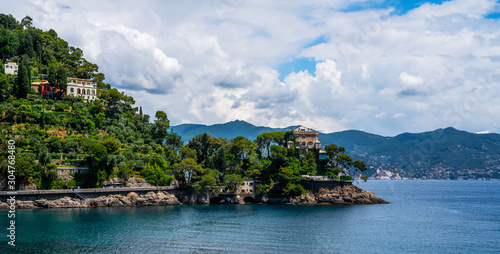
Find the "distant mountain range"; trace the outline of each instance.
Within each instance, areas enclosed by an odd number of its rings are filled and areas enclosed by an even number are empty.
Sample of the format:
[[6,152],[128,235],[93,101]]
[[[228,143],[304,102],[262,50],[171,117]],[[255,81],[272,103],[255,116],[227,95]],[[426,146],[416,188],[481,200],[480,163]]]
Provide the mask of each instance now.
[[227,123],[210,125],[192,124],[182,124],[175,126],[171,127],[174,131],[181,136],[183,141],[188,141],[197,135],[200,134],[206,133],[216,137],[228,138],[228,139],[237,137],[238,136],[242,136],[247,138],[253,141],[260,133],[270,132],[285,131],[297,128],[298,126],[292,126],[284,128],[274,128],[258,126],[255,126],[245,121],[235,120]]
[[[386,179],[500,179],[500,134],[493,133],[487,134],[476,134],[462,131],[449,127],[428,132],[418,133],[404,133],[391,138],[355,130],[351,130],[332,133],[321,133],[319,138],[323,146],[333,143],[345,147],[349,154],[355,158],[364,160],[369,167],[366,174],[373,178]],[[258,126],[242,121],[237,120],[228,123],[212,125],[184,124],[170,127],[182,137],[184,141],[188,141],[198,134],[207,133],[216,137],[233,138],[241,135],[253,141],[259,133],[292,130],[299,126],[291,126],[284,128],[274,128]]]

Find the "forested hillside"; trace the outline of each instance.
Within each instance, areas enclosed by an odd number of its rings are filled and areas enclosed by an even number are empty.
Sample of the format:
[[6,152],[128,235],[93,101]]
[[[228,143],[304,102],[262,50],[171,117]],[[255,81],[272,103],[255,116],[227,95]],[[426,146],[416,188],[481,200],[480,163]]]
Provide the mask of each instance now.
[[[220,138],[207,134],[197,134],[184,143],[181,136],[169,130],[169,119],[165,111],[157,111],[153,118],[142,112],[141,106],[136,106],[133,98],[104,83],[104,74],[98,72],[98,66],[85,60],[83,51],[69,45],[52,30],[43,31],[32,26],[31,18],[27,17],[18,22],[12,16],[0,14],[0,58],[5,62],[13,62],[19,64],[18,74],[0,74],[1,95],[0,110],[0,152],[0,179],[6,179],[13,173],[16,189],[57,189],[75,187],[97,187],[113,178],[125,183],[132,177],[145,179],[154,185],[168,185],[175,181],[184,191],[203,193],[220,190],[235,191],[244,179],[261,179],[255,192],[269,191],[276,196],[293,196],[305,193],[308,179],[300,176],[304,174],[321,174],[347,180],[358,171],[367,170],[363,162],[352,160],[341,147],[329,146],[328,159],[320,160],[316,149],[300,155],[294,144],[289,150],[286,146],[288,141],[296,142],[292,132],[258,133],[254,141],[241,136]],[[65,91],[68,77],[88,78],[97,84],[97,99],[93,101],[65,96]],[[45,97],[30,87],[31,82],[45,79],[55,88],[61,92]],[[83,171],[72,172],[66,177],[59,176],[64,168],[87,169]],[[0,189],[8,188],[5,180],[0,183]]]
[[[320,133],[319,138],[323,146],[334,144],[344,147],[352,157],[366,162],[368,169],[364,174],[371,177],[396,179],[403,178],[432,179],[500,179],[500,135],[495,133],[485,134],[476,134],[457,130],[453,128],[446,128],[422,133],[405,133],[392,137],[386,137],[355,130],[350,130],[331,133]],[[265,132],[293,130],[296,126],[281,128],[258,127],[243,121],[236,121],[208,126],[204,125],[184,124],[171,127],[180,133],[185,133],[191,136],[206,132],[217,137],[238,131],[242,136],[252,139],[258,131]]]

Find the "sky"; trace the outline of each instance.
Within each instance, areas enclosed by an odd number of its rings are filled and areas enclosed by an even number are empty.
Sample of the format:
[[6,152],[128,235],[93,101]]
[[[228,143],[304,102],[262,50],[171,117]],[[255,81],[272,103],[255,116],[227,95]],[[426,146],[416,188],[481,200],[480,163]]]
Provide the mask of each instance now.
[[388,136],[406,132],[422,132],[450,126],[475,133],[500,132],[500,2],[487,0],[414,1],[392,0],[333,0],[289,1],[239,0],[181,1],[90,0],[80,1],[58,0],[0,0],[2,13],[11,14],[19,20],[28,15],[33,18],[33,26],[45,30],[53,29],[71,45],[83,49],[85,59],[98,65],[106,77],[105,82],[134,97],[137,105],[153,118],[157,110],[166,111],[172,126],[183,123],[214,124],[243,119],[257,126],[281,127],[303,125],[326,133],[352,129]]

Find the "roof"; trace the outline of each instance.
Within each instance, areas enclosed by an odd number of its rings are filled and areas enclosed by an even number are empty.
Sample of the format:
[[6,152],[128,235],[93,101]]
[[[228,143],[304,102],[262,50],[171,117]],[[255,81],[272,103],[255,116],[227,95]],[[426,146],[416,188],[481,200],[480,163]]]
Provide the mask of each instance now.
[[300,126],[297,128],[292,131],[294,132],[317,132],[311,128],[306,127],[301,125],[302,126]]
[[41,85],[49,84],[47,80],[43,80],[40,82],[31,82],[31,85],[40,85],[43,84]]

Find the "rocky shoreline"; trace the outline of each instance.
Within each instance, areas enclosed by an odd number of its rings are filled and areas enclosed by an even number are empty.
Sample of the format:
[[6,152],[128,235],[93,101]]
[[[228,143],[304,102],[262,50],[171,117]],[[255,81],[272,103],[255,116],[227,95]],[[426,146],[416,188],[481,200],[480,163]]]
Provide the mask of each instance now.
[[[271,198],[266,195],[258,195],[250,202],[245,200],[242,196],[236,195],[232,197],[221,198],[216,194],[199,195],[193,194],[189,195],[185,193],[179,192],[175,195],[164,191],[151,191],[145,194],[138,194],[132,191],[126,195],[114,194],[101,196],[94,198],[88,198],[84,200],[68,196],[52,200],[43,199],[29,200],[20,200],[16,201],[16,209],[22,209],[45,208],[77,208],[100,207],[139,206],[159,206],[189,204],[208,204],[212,203],[223,204],[278,204],[301,205],[346,205],[369,204],[385,204],[389,203],[371,192],[365,191],[355,186],[336,187],[332,190],[322,189],[315,193],[310,193],[304,194],[299,197],[287,198]],[[9,204],[5,202],[0,202],[0,209],[9,209]]]

